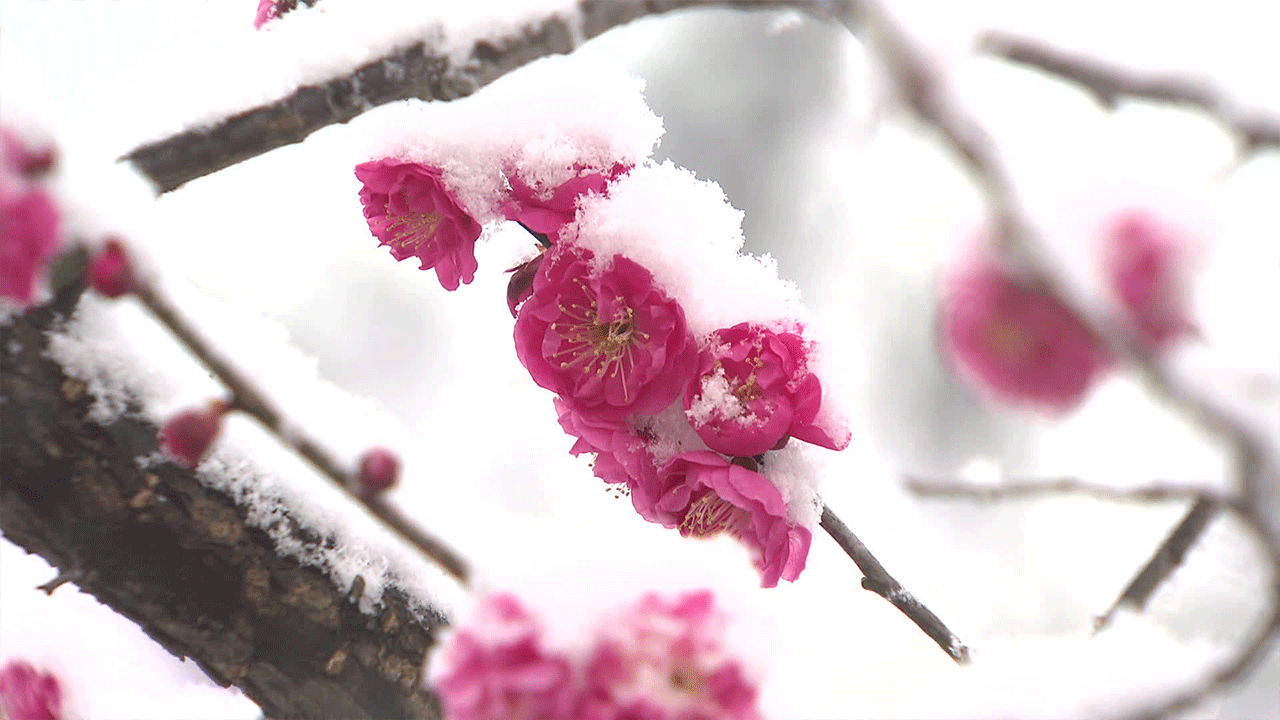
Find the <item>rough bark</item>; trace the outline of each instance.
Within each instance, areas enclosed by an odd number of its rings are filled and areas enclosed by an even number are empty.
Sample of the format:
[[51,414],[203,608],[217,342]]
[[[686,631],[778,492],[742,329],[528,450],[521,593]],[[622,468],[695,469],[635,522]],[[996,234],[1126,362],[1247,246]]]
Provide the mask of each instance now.
[[[272,718],[440,718],[438,703],[421,685],[422,662],[444,620],[418,612],[404,595],[388,590],[376,615],[366,615],[358,609],[360,585],[346,594],[321,572],[277,553],[269,536],[246,523],[246,510],[224,494],[203,485],[192,472],[166,462],[142,470],[134,459],[156,451],[154,426],[130,414],[104,426],[87,419],[90,399],[83,383],[68,376],[44,354],[49,330],[58,326],[76,303],[81,289],[72,287],[47,305],[11,319],[0,331],[0,527],[5,537],[60,569],[50,589],[67,580],[132,620],[172,654],[193,658],[212,679],[223,685],[236,684]],[[297,525],[293,532],[311,542],[324,542],[322,534]]]

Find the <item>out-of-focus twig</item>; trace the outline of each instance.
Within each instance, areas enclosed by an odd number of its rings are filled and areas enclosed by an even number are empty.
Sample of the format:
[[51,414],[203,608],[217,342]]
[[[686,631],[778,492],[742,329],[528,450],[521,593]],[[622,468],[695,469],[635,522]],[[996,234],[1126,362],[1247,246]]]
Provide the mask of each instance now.
[[969,648],[931,611],[902,586],[883,566],[857,537],[828,507],[824,506],[820,522],[821,526],[851,558],[863,574],[862,587],[884,598],[911,620],[957,663],[964,664],[970,661]]
[[1123,97],[1141,98],[1198,108],[1210,114],[1229,130],[1241,138],[1246,152],[1264,146],[1280,148],[1280,118],[1271,117],[1259,111],[1246,110],[1242,103],[1208,82],[1174,74],[1144,73],[1083,54],[1051,46],[1042,41],[999,31],[989,31],[980,38],[979,47],[985,52],[1012,62],[1029,66],[1074,82],[1089,91],[1103,106],[1112,107]]
[[231,391],[233,407],[255,418],[283,443],[292,448],[348,496],[364,505],[385,524],[460,582],[467,584],[469,577],[469,568],[462,556],[439,539],[425,532],[383,499],[366,496],[354,491],[351,475],[315,441],[291,426],[286,427],[284,414],[270,403],[235,367],[218,355],[181,313],[152,284],[140,279],[135,289],[135,295],[162,324]]

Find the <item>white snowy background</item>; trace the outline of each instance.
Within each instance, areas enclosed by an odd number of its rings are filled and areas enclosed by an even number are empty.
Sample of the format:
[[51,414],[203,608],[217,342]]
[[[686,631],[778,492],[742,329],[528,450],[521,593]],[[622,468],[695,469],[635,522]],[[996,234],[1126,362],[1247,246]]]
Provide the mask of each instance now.
[[[301,31],[253,33],[253,2],[48,2],[0,0],[0,100],[43,124],[62,146],[64,196],[78,200],[85,229],[117,228],[141,246],[206,332],[265,384],[304,426],[348,461],[375,441],[404,453],[407,474],[392,498],[472,559],[488,584],[526,595],[562,629],[585,608],[604,607],[643,590],[713,586],[739,621],[734,640],[761,675],[768,718],[1101,716],[1197,672],[1250,627],[1264,583],[1256,556],[1230,524],[1219,520],[1142,617],[1123,617],[1110,632],[1090,641],[1089,628],[1185,509],[1178,504],[1138,507],[1071,498],[983,506],[913,500],[898,485],[901,474],[1070,475],[1121,485],[1156,479],[1207,483],[1222,474],[1216,451],[1121,376],[1105,383],[1079,412],[1055,422],[992,409],[950,378],[932,343],[932,282],[938,266],[980,217],[979,197],[935,140],[897,112],[857,41],[844,31],[790,13],[705,11],[642,21],[604,35],[575,55],[579,62],[616,65],[647,80],[646,98],[667,128],[657,153],[720,183],[745,217],[748,250],[772,253],[834,338],[855,441],[825,467],[822,496],[895,575],[975,650],[975,664],[961,670],[889,604],[858,587],[859,572],[825,534],[816,534],[807,569],[797,583],[763,591],[741,548],[729,541],[694,542],[642,521],[571,456],[546,392],[535,387],[514,357],[502,269],[527,239],[506,230],[482,247],[476,283],[449,294],[411,262],[396,264],[367,232],[348,160],[351,129],[339,126],[151,201],[143,182],[110,162],[139,142],[274,92],[290,79],[356,60],[370,40],[414,25],[385,18],[308,45]],[[1280,426],[1275,376],[1280,373],[1280,153],[1261,154],[1236,167],[1229,138],[1204,115],[1141,102],[1104,116],[1078,88],[982,59],[959,60],[957,76],[1027,186],[1080,199],[1080,214],[1097,213],[1118,189],[1155,196],[1209,230],[1195,308],[1207,342],[1184,358],[1231,392],[1243,392],[1245,376],[1271,376],[1249,395],[1260,416]],[[1214,5],[1145,1],[945,3],[901,3],[944,59],[959,50],[973,27],[1008,27],[1137,66],[1193,71],[1279,114],[1280,5],[1239,0]],[[0,544],[0,661],[21,656],[60,672],[83,718],[254,718],[257,708],[151,643],[137,628],[69,585],[48,597],[33,587],[52,578],[53,569],[5,541]],[[133,344],[114,353],[147,360],[119,370],[154,390],[155,414],[198,402],[217,390],[131,303],[89,302],[78,348],[93,347],[97,329],[126,327]],[[442,574],[417,566],[358,512],[342,516],[321,496],[308,511],[358,538],[349,554],[335,559],[335,577],[379,566],[383,550],[409,585],[454,611],[467,600]],[[248,422],[232,422],[209,463],[236,467],[248,453],[284,495],[320,482]],[[1280,718],[1280,651],[1276,647],[1249,682],[1189,713],[1189,717]],[[449,2],[439,12],[467,28]],[[286,337],[311,360],[280,348]]]

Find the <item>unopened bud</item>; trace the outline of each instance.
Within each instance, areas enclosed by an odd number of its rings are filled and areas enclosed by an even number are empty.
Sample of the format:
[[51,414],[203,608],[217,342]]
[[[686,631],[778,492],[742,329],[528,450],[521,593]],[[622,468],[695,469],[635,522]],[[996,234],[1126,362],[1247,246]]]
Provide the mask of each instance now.
[[373,448],[365,453],[360,460],[358,479],[358,490],[361,494],[372,495],[386,491],[396,483],[399,472],[399,461],[395,454],[384,448]]
[[134,277],[132,264],[121,242],[116,237],[108,240],[91,262],[87,270],[87,282],[95,291],[109,298],[117,298],[134,290]]
[[214,400],[206,408],[183,411],[171,417],[158,431],[158,440],[162,449],[180,464],[186,467],[194,467],[208,450],[220,431],[223,417],[230,408],[230,403],[224,400]]

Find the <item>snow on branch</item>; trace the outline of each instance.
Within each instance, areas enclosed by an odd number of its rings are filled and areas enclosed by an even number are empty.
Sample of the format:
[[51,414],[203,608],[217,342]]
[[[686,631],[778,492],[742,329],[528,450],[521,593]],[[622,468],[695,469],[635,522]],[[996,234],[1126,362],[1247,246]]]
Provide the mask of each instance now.
[[[69,581],[132,621],[175,656],[192,658],[217,683],[238,686],[272,718],[440,718],[438,704],[422,684],[421,658],[434,643],[445,620],[396,588],[385,588],[374,613],[360,608],[366,585],[359,575],[350,588],[340,588],[322,572],[280,552],[270,537],[250,521],[254,508],[201,481],[192,471],[168,462],[141,467],[135,459],[157,453],[155,426],[134,412],[101,424],[92,419],[92,393],[84,381],[69,376],[47,353],[52,331],[66,322],[81,294],[82,286],[62,291],[53,302],[8,320],[0,363],[0,528],[8,539],[59,568],[58,576],[41,587],[49,592]],[[290,517],[290,533],[305,541],[321,541],[324,534]]]
[[979,40],[979,47],[985,52],[1012,62],[1033,67],[1083,86],[1104,106],[1112,107],[1122,98],[1127,96],[1190,106],[1208,112],[1243,141],[1245,153],[1263,147],[1280,147],[1280,119],[1247,109],[1240,101],[1207,82],[1172,74],[1146,74],[1095,58],[1047,45],[1041,41],[997,31],[989,31]]
[[328,125],[346,122],[377,106],[403,99],[452,100],[469,96],[492,81],[541,57],[568,53],[606,31],[647,16],[696,7],[736,7],[744,10],[790,8],[825,17],[848,0],[578,0],[575,4],[540,19],[506,23],[463,48],[454,47],[442,24],[425,38],[411,39],[375,60],[320,81],[300,87],[285,97],[136,148],[124,156],[155,184],[159,193],[169,192],[188,182],[285,145],[300,142],[313,132]]

